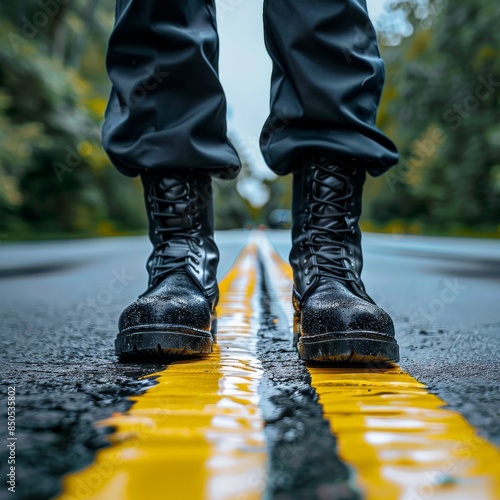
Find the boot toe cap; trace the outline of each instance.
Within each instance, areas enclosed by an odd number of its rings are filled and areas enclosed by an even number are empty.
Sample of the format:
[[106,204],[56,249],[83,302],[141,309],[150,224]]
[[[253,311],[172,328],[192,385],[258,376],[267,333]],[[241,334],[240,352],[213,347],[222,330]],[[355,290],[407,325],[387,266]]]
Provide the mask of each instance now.
[[160,327],[166,329],[173,327],[178,328],[211,331],[211,309],[209,303],[200,290],[195,287],[177,286],[167,283],[163,283],[152,291],[128,306],[121,315],[119,321],[119,327],[120,333],[128,329]]
[[301,309],[301,327],[302,335],[319,335],[329,333],[353,333],[358,332],[382,334],[394,339],[394,326],[391,318],[388,313],[376,305],[358,298],[355,300],[346,298],[334,299],[319,295],[314,295],[305,301]]

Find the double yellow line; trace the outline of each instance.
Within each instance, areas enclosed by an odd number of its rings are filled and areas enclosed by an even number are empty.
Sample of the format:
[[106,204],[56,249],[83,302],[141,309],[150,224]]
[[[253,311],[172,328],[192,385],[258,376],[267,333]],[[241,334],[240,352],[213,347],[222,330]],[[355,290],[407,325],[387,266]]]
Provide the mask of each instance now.
[[[276,253],[262,234],[256,234],[221,283],[221,302],[219,306],[218,344],[212,354],[202,358],[171,362],[165,370],[152,375],[158,383],[141,395],[133,398],[134,405],[125,414],[117,414],[99,424],[114,426],[110,447],[100,450],[91,466],[64,479],[62,500],[100,499],[125,500],[147,499],[192,500],[204,499],[231,500],[249,500],[263,497],[266,483],[266,458],[262,416],[259,407],[258,387],[262,372],[256,353],[257,332],[260,323],[258,302],[261,298],[257,278],[258,263],[257,246],[266,268],[267,280],[291,321],[291,269]],[[496,448],[476,435],[475,431],[459,414],[444,408],[445,403],[399,367],[380,369],[324,367],[308,367],[312,382],[338,443],[340,457],[353,468],[357,482],[366,498],[390,500],[449,499],[500,499],[500,454]]]
[[[500,499],[500,453],[497,448],[478,436],[474,428],[459,414],[445,407],[446,403],[436,396],[428,392],[427,388],[399,367],[366,369],[317,365],[308,367],[311,377],[311,384],[318,394],[325,416],[329,420],[331,431],[337,436],[338,454],[342,460],[354,468],[357,483],[367,499],[380,500],[421,500],[428,499],[443,500]],[[281,259],[266,239],[261,238],[259,244],[263,262],[267,263],[267,274],[292,325],[293,314],[290,296],[293,278],[290,266]]]

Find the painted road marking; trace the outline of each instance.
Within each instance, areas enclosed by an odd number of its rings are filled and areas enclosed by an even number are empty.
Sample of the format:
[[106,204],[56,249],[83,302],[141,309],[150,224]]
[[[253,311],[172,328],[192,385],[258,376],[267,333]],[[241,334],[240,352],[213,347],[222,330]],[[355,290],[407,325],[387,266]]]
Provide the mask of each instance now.
[[100,424],[114,426],[116,430],[111,436],[112,445],[98,452],[93,464],[83,470],[65,477],[63,481],[63,493],[59,498],[65,500],[110,500],[160,499],[179,500],[215,499],[220,500],[249,500],[262,498],[265,482],[265,466],[266,458],[262,419],[257,391],[262,372],[255,351],[259,326],[257,272],[258,264],[256,246],[250,244],[244,250],[220,285],[221,301],[218,307],[218,344],[212,354],[199,359],[173,362],[162,371],[152,375],[158,383],[139,396],[131,398],[134,404],[126,413],[116,415]]
[[[478,435],[475,430],[460,414],[443,407],[447,404],[436,396],[428,392],[427,388],[399,367],[379,369],[340,368],[309,366],[312,382],[333,432],[337,437],[339,457],[355,469],[357,482],[367,499],[386,500],[396,499],[411,500],[431,499],[441,500],[500,499],[500,451]],[[266,265],[267,273],[291,325],[293,320],[293,307],[291,303],[292,275],[291,268],[274,250],[267,239],[261,235],[258,242],[261,259]]]

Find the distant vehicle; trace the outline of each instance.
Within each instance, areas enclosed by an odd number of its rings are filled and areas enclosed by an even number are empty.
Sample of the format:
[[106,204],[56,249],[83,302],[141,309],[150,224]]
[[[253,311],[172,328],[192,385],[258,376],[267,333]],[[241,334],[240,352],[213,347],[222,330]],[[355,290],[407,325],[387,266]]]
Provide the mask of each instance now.
[[275,229],[289,229],[291,226],[291,211],[287,209],[273,209],[269,214],[267,218],[268,223],[270,228]]

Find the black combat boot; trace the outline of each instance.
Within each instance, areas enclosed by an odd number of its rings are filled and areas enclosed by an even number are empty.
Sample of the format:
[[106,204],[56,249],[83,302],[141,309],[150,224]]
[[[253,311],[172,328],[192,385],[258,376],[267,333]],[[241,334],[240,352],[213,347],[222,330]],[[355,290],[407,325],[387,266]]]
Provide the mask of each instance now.
[[211,353],[215,332],[215,309],[218,299],[218,287],[216,277],[219,253],[213,238],[214,222],[211,176],[193,173],[157,177],[147,174],[142,175],[142,179],[150,229],[149,236],[154,248],[147,262],[149,277],[148,289],[133,303],[126,308],[119,319],[119,333],[115,341],[115,352],[122,357],[137,355],[185,355]]
[[399,348],[394,336],[394,325],[389,315],[375,304],[366,291],[360,276],[362,269],[361,233],[358,223],[361,212],[362,187],[366,177],[365,168],[356,168],[356,161],[334,158],[321,153],[309,159],[294,173],[293,186],[293,225],[292,232],[293,244],[290,259],[294,274],[293,302],[295,311],[294,326],[295,338],[300,356],[303,360],[365,362],[380,361],[394,362],[399,360]]

